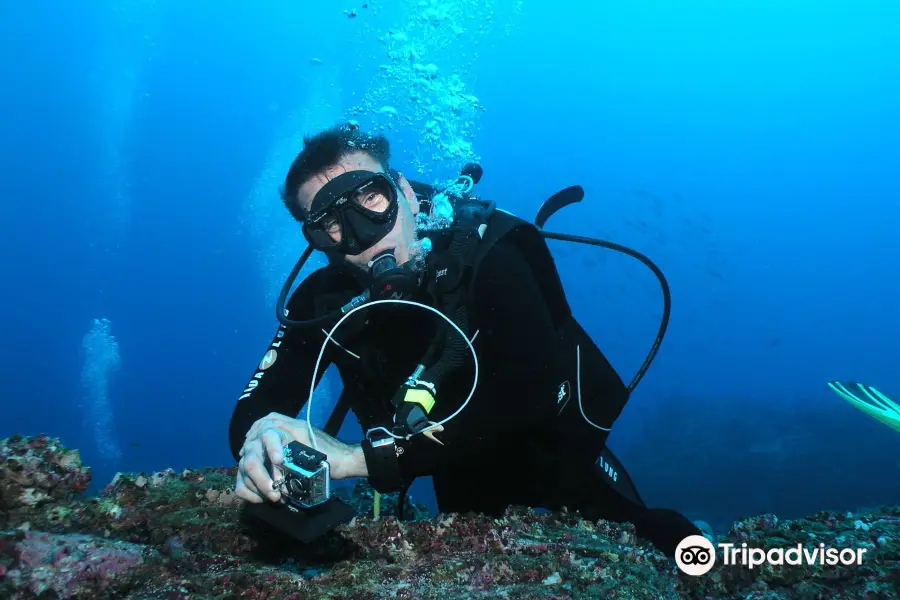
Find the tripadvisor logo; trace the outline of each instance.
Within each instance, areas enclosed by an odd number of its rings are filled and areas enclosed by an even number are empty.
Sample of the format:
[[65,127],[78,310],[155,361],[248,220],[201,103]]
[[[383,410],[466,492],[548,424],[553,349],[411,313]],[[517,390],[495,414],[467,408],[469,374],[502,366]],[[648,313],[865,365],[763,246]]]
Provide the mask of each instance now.
[[[816,547],[805,547],[801,544],[788,548],[773,548],[767,550],[749,547],[745,542],[739,548],[730,543],[723,543],[718,545],[722,552],[722,561],[724,565],[741,565],[752,569],[764,564],[777,565],[860,565],[866,548],[850,549],[826,548],[822,542]],[[676,546],[675,561],[680,570],[688,575],[699,576],[708,573],[716,563],[716,549],[712,542],[704,536],[693,535],[685,538]]]
[[715,548],[709,539],[701,535],[692,535],[683,539],[676,548],[675,557],[676,563],[680,570],[688,575],[697,576],[705,574],[711,570],[715,563]]

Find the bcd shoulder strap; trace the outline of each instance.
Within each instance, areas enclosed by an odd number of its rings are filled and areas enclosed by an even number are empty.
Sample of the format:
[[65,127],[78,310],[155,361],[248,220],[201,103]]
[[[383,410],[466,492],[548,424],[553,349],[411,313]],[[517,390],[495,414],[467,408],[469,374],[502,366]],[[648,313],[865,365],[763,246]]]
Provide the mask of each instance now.
[[[552,255],[539,229],[534,225],[502,209],[496,209],[493,214],[474,256],[471,280],[476,280],[481,263],[496,243],[505,239],[513,243],[524,256],[530,267],[550,311],[552,320],[557,327],[561,327],[572,313]],[[468,302],[475,309],[474,290],[470,288]]]

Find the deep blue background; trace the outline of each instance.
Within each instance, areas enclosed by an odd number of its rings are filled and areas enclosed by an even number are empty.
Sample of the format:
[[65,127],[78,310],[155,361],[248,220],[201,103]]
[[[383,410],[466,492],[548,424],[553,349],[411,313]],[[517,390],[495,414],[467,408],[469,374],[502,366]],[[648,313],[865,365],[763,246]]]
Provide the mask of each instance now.
[[[587,200],[552,218],[548,228],[628,243],[658,261],[673,287],[672,323],[660,354],[610,438],[650,503],[672,506],[722,525],[743,514],[776,511],[786,516],[900,501],[900,435],[834,397],[825,384],[830,378],[858,379],[900,397],[900,328],[897,227],[900,223],[900,11],[894,3],[778,2],[634,2],[614,7],[571,2],[436,3],[450,18],[428,21],[416,2],[374,3],[352,20],[327,2],[311,8],[286,1],[256,7],[232,2],[18,3],[0,6],[0,199],[3,413],[0,434],[46,432],[81,450],[102,485],[117,470],[151,470],[230,463],[225,433],[232,406],[275,330],[270,294],[303,246],[276,194],[299,135],[354,115],[368,126],[391,124],[396,168],[429,180],[452,173],[464,160],[431,161],[416,143],[425,125],[420,119],[401,125],[377,111],[351,111],[374,86],[399,101],[408,95],[405,82],[383,78],[386,32],[403,28],[443,77],[455,72],[486,109],[468,118],[477,132],[471,140],[486,172],[480,191],[521,216],[532,218],[544,198],[566,185],[583,184]],[[627,380],[652,342],[660,313],[660,295],[652,275],[629,258],[552,243],[577,316]],[[99,457],[89,416],[92,396],[81,384],[82,338],[100,316],[110,319],[123,364],[109,386],[122,461],[109,465]],[[452,24],[464,32],[442,45]],[[347,440],[359,440],[359,429],[346,428]]]

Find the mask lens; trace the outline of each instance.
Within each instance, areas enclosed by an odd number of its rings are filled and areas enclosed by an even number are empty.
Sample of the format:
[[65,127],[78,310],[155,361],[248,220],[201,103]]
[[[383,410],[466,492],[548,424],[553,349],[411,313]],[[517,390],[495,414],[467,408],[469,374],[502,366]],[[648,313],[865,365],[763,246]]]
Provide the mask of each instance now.
[[309,222],[303,225],[303,230],[304,234],[310,244],[314,247],[320,249],[327,249],[339,246],[343,237],[343,233],[340,216],[335,212],[325,215],[315,222]]
[[394,188],[386,178],[382,177],[376,177],[371,180],[363,184],[352,193],[352,198],[355,205],[360,208],[369,213],[378,214],[385,214],[396,199],[396,194]]
[[339,243],[342,235],[342,227],[338,215],[334,214],[327,214],[319,223],[319,228],[329,235],[335,242]]
[[393,224],[397,211],[397,190],[384,174],[375,174],[356,186],[338,195],[325,196],[321,204],[314,200],[313,206],[324,204],[320,209],[314,211],[309,221],[304,224],[303,231],[308,242],[315,248],[322,250],[334,249],[343,252],[357,252],[365,249],[374,243],[370,238],[383,236],[385,232],[375,231]]

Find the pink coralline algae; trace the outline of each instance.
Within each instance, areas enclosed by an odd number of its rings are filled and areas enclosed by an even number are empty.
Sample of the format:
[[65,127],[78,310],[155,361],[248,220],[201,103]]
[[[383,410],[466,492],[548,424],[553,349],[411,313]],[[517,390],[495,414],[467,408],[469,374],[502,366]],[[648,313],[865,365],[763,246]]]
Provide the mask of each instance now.
[[[430,518],[422,506],[408,505],[409,520],[371,517],[372,490],[361,481],[347,498],[359,511],[359,517],[306,546],[271,531],[261,530],[241,519],[243,504],[233,493],[234,469],[208,469],[119,475],[95,498],[82,497],[91,477],[75,453],[51,438],[16,436],[0,442],[0,599],[61,598],[206,599],[373,600],[385,598],[450,600],[484,598],[533,599],[619,598],[624,599],[887,599],[900,597],[900,506],[855,514],[823,512],[802,520],[783,521],[770,514],[738,521],[720,543],[765,548],[808,546],[866,548],[866,559],[859,565],[724,565],[719,561],[708,574],[695,577],[680,573],[675,563],[635,536],[631,525],[582,520],[576,513],[540,514],[521,508],[509,509],[502,518],[447,513]],[[392,514],[396,496],[382,498],[383,514]]]
[[91,593],[101,592],[120,575],[127,573],[130,568],[143,562],[143,552],[153,552],[140,545],[112,541],[88,535],[72,534],[58,534],[22,532],[19,536],[14,537],[15,543],[14,555],[19,565],[28,565],[24,570],[16,568],[8,570],[5,574],[14,589],[39,597],[45,596],[50,592],[60,598],[77,597],[81,590]]

